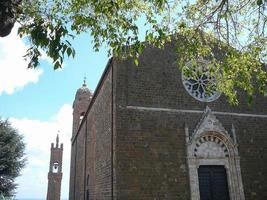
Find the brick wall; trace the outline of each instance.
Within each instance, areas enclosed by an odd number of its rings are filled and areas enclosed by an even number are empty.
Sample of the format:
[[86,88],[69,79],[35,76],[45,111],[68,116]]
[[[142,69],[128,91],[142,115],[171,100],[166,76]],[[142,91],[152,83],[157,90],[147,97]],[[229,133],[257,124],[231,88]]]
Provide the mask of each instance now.
[[84,173],[85,152],[85,130],[86,130],[85,126],[82,126],[79,131],[78,135],[75,141],[76,149],[76,153],[75,158],[76,156],[75,169],[75,182],[74,180],[75,186],[75,200],[80,200],[84,199],[84,184],[85,180]]
[[185,139],[185,135],[183,131],[183,125],[176,123],[178,115],[172,114],[158,112],[154,113],[149,112],[127,111],[123,117],[123,124],[120,129],[117,129],[116,167],[117,183],[117,199],[188,199],[189,193],[186,166],[185,147],[184,143]]
[[112,118],[111,114],[112,110],[111,103],[112,103],[111,98],[112,97],[111,92],[112,87],[111,86],[112,75],[111,70],[105,74],[105,79],[97,92],[98,92],[97,96],[92,106],[89,110],[87,118],[87,143],[86,178],[89,174],[89,181],[88,186],[90,199],[110,199],[111,195],[111,122]]
[[177,57],[174,51],[174,44],[167,44],[164,50],[157,49],[148,47],[139,59],[140,66],[136,67],[131,60],[121,63],[120,70],[123,66],[127,68],[127,72],[122,76],[125,76],[127,84],[122,86],[128,88],[125,88],[127,100],[126,101],[128,105],[146,106],[157,107],[162,107],[178,109],[192,109],[203,110],[208,105],[217,111],[232,112],[241,112],[263,114],[267,114],[266,98],[259,96],[250,107],[247,104],[244,96],[241,96],[239,106],[231,106],[226,102],[226,98],[222,96],[216,101],[209,103],[203,103],[196,100],[189,95],[184,88],[181,79],[180,70],[177,66],[176,61]]
[[76,152],[77,144],[75,143],[73,143],[71,147],[71,158],[70,169],[69,190],[69,198],[70,200],[74,200],[75,184],[75,176],[76,170],[75,172],[76,162],[75,164],[76,156]]

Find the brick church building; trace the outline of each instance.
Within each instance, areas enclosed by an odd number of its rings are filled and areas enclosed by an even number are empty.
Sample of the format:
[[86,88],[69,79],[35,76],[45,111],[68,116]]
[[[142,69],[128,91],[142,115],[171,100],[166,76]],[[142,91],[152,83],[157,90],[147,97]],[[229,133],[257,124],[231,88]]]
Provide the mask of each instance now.
[[[250,108],[242,97],[238,106],[230,106],[226,98],[217,91],[207,92],[207,84],[213,84],[214,80],[204,68],[207,61],[199,60],[198,69],[203,74],[194,79],[190,78],[177,67],[174,44],[170,43],[163,50],[147,47],[139,60],[140,66],[136,67],[131,60],[120,61],[116,59],[110,59],[94,93],[89,90],[85,84],[77,91],[73,105],[73,128],[71,158],[70,189],[69,200],[76,200],[187,200],[267,200],[267,98],[260,96],[255,97],[253,104]],[[186,67],[191,67],[189,62]]]

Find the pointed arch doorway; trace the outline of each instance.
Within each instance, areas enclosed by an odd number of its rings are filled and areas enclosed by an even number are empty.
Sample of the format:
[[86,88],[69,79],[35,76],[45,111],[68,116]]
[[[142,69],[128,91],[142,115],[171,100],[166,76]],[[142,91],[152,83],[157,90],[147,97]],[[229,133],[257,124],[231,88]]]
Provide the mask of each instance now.
[[245,200],[244,196],[240,165],[240,161],[234,131],[231,137],[218,120],[208,107],[207,107],[195,130],[190,134],[187,126],[185,126],[186,141],[187,147],[187,162],[188,166],[191,196],[191,200]]

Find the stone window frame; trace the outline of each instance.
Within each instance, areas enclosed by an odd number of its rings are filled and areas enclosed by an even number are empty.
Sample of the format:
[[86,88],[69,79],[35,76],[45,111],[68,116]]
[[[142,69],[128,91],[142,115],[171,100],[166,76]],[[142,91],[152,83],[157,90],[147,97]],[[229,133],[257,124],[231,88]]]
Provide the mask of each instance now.
[[[187,150],[187,161],[189,176],[191,200],[200,200],[199,184],[198,179],[198,169],[200,165],[219,165],[224,166],[226,170],[227,178],[230,200],[245,200],[244,194],[241,173],[240,162],[240,158],[238,152],[234,127],[232,125],[232,134],[233,140],[230,136],[208,107],[207,107],[201,119],[192,134],[190,136],[188,126],[185,125],[186,142]],[[222,149],[225,154],[224,156],[220,155],[218,157],[214,157],[205,156],[205,152],[199,152],[203,155],[198,157],[197,152],[200,146],[206,142],[215,142],[218,143],[215,145],[218,150],[217,152],[222,152]],[[216,152],[216,148],[211,150]]]
[[[220,97],[221,96],[221,92],[217,90],[216,89],[216,77],[210,73],[210,69],[208,68],[214,68],[209,61],[202,59],[197,59],[197,64],[193,66],[191,61],[187,62],[185,66],[183,67],[182,72],[182,82],[186,91],[187,91],[189,95],[193,97],[195,99],[202,102],[210,102],[214,101]],[[196,94],[204,94],[204,96],[199,96]],[[188,72],[191,72],[190,76],[188,76]],[[201,72],[201,76],[197,75]],[[197,89],[193,89],[195,85]],[[200,92],[200,88],[202,88],[202,92]],[[209,89],[207,88],[210,87]]]
[[56,162],[53,162],[52,169],[52,173],[59,173],[59,166],[60,166],[58,161],[54,161]]

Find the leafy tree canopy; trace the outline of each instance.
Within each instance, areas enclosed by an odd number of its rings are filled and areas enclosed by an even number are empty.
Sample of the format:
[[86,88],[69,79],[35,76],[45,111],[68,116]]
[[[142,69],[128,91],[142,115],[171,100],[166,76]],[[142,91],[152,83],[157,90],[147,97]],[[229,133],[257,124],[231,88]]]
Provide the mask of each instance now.
[[16,20],[16,15],[18,6],[21,0],[1,0],[0,3],[0,37],[4,37],[8,35],[11,31]]
[[[138,58],[147,43],[156,47],[163,48],[165,43],[173,39],[182,39],[177,48],[178,67],[182,67],[189,61],[196,61],[197,59],[210,58],[211,63],[220,74],[218,87],[228,98],[233,105],[238,103],[237,91],[244,90],[247,94],[249,103],[257,91],[267,96],[267,75],[263,65],[267,60],[267,39],[266,34],[267,12],[267,0],[261,0],[183,0],[98,0],[22,0],[19,9],[20,14],[17,20],[21,25],[18,33],[22,36],[27,36],[30,40],[32,47],[27,51],[27,55],[30,59],[29,67],[37,67],[41,48],[53,59],[55,69],[61,68],[64,56],[75,56],[75,51],[71,45],[71,39],[84,32],[90,34],[93,39],[94,49],[97,51],[101,45],[107,46],[109,53],[119,58],[132,57],[137,65]],[[219,59],[213,54],[216,49],[226,52]],[[139,36],[141,31],[146,33],[144,38]]]
[[25,144],[23,143],[22,136],[18,134],[18,132],[12,127],[8,121],[5,121],[0,118],[0,197],[2,196],[6,197],[10,197],[14,195],[14,191],[16,187],[15,180],[16,177],[19,176],[21,170],[25,164],[24,152],[25,148]]

